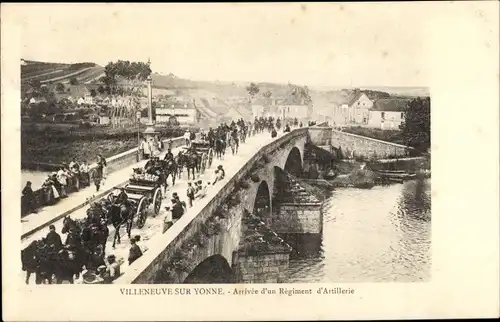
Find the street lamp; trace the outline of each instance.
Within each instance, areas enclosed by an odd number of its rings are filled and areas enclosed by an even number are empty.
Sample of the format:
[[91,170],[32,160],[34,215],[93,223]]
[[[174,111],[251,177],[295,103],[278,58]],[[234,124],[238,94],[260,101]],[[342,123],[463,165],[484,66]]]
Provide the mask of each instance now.
[[136,161],[139,162],[140,160],[140,126],[141,112],[139,111],[136,112],[137,128],[137,134],[138,144],[136,157]]

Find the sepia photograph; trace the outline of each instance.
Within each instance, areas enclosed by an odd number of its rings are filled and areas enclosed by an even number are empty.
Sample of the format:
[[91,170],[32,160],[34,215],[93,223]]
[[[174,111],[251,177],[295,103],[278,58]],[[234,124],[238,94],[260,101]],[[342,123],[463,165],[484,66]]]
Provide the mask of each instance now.
[[[18,289],[58,290],[59,284],[67,284],[64,290],[100,289],[101,285],[116,285],[120,295],[155,294],[157,288],[134,289],[133,285],[204,284],[203,291],[216,296],[218,285],[238,285],[231,294],[252,294],[254,284],[277,285],[276,291],[264,288],[270,294],[351,294],[362,283],[428,285],[434,280],[436,234],[433,225],[435,187],[431,172],[431,156],[434,151],[434,84],[427,60],[428,49],[423,44],[429,28],[405,26],[403,16],[383,16],[387,3],[370,3],[154,4],[60,4],[9,5],[17,17],[20,47],[17,62],[17,117],[20,161],[19,174],[8,172],[19,181],[19,192],[9,192],[9,202],[19,204],[19,212],[7,214],[21,224],[16,272],[9,280]],[[191,295],[192,288],[162,289],[175,295]],[[409,16],[412,4],[399,10]],[[311,289],[303,290],[298,285],[311,285]]]

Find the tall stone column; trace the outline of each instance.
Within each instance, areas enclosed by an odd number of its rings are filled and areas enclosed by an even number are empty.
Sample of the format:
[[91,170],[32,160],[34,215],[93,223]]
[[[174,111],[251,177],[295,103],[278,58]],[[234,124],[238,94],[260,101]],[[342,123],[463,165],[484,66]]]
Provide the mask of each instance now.
[[154,138],[157,133],[156,129],[155,128],[155,123],[153,119],[152,97],[152,80],[151,76],[148,76],[147,80],[148,102],[148,120],[147,127],[143,133],[145,137],[148,142],[153,142]]

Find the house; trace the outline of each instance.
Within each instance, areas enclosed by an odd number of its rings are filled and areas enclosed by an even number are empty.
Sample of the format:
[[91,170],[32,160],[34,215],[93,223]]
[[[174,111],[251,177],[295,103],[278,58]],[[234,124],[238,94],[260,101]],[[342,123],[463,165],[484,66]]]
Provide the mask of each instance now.
[[334,105],[333,118],[334,121],[339,124],[350,124],[367,125],[369,117],[369,110],[373,105],[373,101],[369,99],[367,95],[360,91],[355,90],[348,95],[336,101]]
[[296,99],[290,96],[285,98],[259,98],[251,104],[253,118],[266,117],[281,118],[279,119],[290,118],[297,118],[300,120],[309,119],[311,116],[313,107],[312,102],[307,102],[304,98]]
[[312,115],[312,111],[313,107],[312,102],[308,102],[303,98],[296,98],[289,96],[283,100],[279,101],[278,102],[276,110],[277,114],[276,117],[281,119],[288,118],[296,118],[300,120],[309,119]]
[[272,105],[275,105],[276,101],[275,99],[262,97],[257,99],[251,104],[251,106],[252,114],[253,118],[267,117],[270,111]]
[[157,103],[157,107],[155,109],[156,119],[156,123],[168,123],[174,121],[178,122],[179,125],[194,125],[198,123],[199,114],[196,108],[195,101],[190,99],[182,98],[177,98],[175,99],[163,100]]
[[47,100],[43,97],[33,97],[29,100],[29,104],[32,105],[36,105],[42,103],[47,103]]
[[398,129],[400,124],[404,121],[405,112],[407,107],[410,101],[409,99],[393,98],[383,99],[376,100],[370,110],[369,115],[368,126],[377,128],[386,129]]
[[240,119],[246,120],[247,121],[252,119],[252,112],[251,112],[244,107],[242,106],[232,106],[228,111],[228,112],[222,117],[228,120],[232,120],[236,121]]
[[55,96],[58,102],[65,98],[71,101],[71,102],[79,104],[79,105],[86,104],[90,105],[94,103],[94,99],[91,94],[91,92],[86,85],[79,84],[81,85],[68,85],[66,92],[55,92]]
[[102,104],[107,106],[111,105],[111,98],[109,97],[105,97],[102,102]]
[[110,124],[110,120],[109,116],[104,113],[99,113],[98,116],[98,120],[97,118],[98,124],[104,125],[106,125]]

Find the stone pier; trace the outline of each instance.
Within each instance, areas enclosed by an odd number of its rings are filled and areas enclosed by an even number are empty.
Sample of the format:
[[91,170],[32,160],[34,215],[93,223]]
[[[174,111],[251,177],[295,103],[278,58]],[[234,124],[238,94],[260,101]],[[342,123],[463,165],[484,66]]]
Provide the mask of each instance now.
[[309,253],[319,250],[323,228],[323,222],[322,203],[317,197],[303,187],[291,176],[287,174],[284,178],[282,176],[282,182],[285,186],[284,193],[274,200],[273,209],[271,219],[269,224],[271,229],[284,239],[285,242],[291,246],[293,250],[292,254]]
[[288,278],[289,252],[263,253],[265,252],[253,254],[236,252],[236,258],[234,260],[233,270],[239,283],[286,283]]

